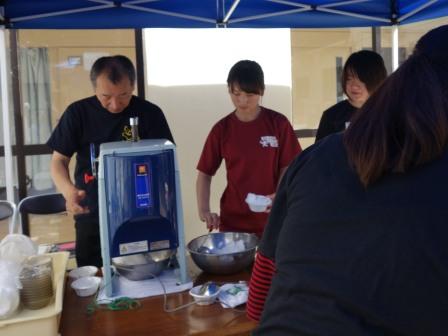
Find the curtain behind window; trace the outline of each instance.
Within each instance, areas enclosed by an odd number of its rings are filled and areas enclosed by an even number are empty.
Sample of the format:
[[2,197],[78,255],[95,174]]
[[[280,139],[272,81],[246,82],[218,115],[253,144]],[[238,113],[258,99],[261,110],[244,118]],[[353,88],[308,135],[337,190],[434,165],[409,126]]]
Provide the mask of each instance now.
[[[34,144],[44,144],[50,136],[51,130],[51,104],[50,81],[49,60],[47,48],[20,48],[20,73],[21,93],[23,117],[24,139],[25,145]],[[38,155],[40,156],[32,156],[27,158],[27,173],[31,178],[29,186],[31,195],[36,190],[42,190],[52,188],[51,178],[49,172],[49,160],[48,156]]]

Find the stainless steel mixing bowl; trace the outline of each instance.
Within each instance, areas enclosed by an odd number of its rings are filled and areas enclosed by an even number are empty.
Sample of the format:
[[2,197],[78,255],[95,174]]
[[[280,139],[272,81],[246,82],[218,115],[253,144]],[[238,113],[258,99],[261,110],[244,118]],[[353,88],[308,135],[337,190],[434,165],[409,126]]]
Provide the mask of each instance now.
[[214,274],[231,274],[236,273],[250,266],[253,262],[258,242],[258,238],[255,234],[235,232],[219,232],[217,233],[211,233],[195,238],[187,244],[187,249],[196,265],[201,269],[206,272]]
[[148,279],[158,275],[166,268],[171,257],[175,252],[177,250],[162,250],[152,252],[137,254],[112,258],[112,263],[115,267],[118,273],[130,280],[135,280],[133,281]]

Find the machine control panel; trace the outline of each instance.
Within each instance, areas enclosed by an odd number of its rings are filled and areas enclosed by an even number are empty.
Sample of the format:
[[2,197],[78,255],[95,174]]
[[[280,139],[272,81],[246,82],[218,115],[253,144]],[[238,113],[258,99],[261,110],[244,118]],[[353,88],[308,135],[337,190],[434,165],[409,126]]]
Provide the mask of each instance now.
[[151,192],[151,177],[148,165],[147,163],[136,163],[135,166],[135,186],[136,208],[147,208],[151,207],[153,202]]

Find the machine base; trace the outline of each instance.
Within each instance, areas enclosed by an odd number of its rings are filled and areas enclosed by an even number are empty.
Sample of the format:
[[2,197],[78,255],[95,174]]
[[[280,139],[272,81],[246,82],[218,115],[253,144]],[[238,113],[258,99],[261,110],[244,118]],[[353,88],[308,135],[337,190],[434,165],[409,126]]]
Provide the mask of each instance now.
[[[114,292],[112,296],[108,297],[106,294],[105,288],[103,282],[100,286],[100,290],[96,300],[98,304],[108,303],[109,302],[120,297],[141,298],[160,295],[173,293],[180,292],[191,289],[194,283],[190,281],[179,285],[179,269],[166,269],[156,278],[145,280],[135,281],[129,280],[124,277],[119,275],[116,273],[112,278]],[[162,286],[160,282],[164,285]]]

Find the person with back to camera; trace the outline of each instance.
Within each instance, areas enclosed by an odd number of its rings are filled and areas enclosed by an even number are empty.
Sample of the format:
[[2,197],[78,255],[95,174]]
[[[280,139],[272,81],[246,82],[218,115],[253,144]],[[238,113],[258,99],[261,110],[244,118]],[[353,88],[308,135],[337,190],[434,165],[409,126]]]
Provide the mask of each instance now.
[[263,258],[256,258],[249,292],[263,288],[267,297],[263,310],[261,295],[247,305],[248,316],[258,319],[262,310],[260,324],[252,335],[306,335],[363,336],[368,335],[435,336],[446,335],[448,326],[448,251],[446,242],[448,235],[448,42],[448,24],[426,33],[417,43],[413,53],[383,84],[365,104],[344,133],[331,135],[307,149],[291,164],[280,185],[258,252]]
[[[259,105],[260,100],[264,93],[265,88],[263,71],[259,64],[254,61],[243,60],[236,63],[229,72],[227,81],[229,94],[236,109],[214,125],[206,140],[198,165],[197,188],[197,197],[199,217],[204,221],[209,229],[218,229],[224,232],[250,232],[261,236],[268,217],[268,212],[256,213],[251,211],[245,201],[246,196],[251,193],[273,197],[278,183],[292,159],[301,151],[299,143],[290,123],[284,115]],[[210,196],[211,180],[224,158],[227,172],[227,186],[221,198],[220,215],[210,210]]]
[[[95,95],[72,103],[65,111],[47,143],[53,150],[51,165],[51,172],[55,185],[61,192],[66,200],[67,210],[74,214],[76,233],[76,260],[78,266],[89,265],[102,266],[99,231],[98,196],[98,185],[92,174],[90,154],[90,144],[94,144],[98,156],[100,143],[127,140],[132,140],[130,118],[138,117],[138,127],[139,137],[143,139],[167,139],[173,142],[173,138],[162,110],[157,106],[133,95],[136,76],[135,69],[131,61],[125,55],[102,57],[96,60],[90,71],[90,79],[94,89]],[[74,153],[76,153],[75,183],[73,183],[69,175],[69,163]]]
[[366,50],[361,50],[350,55],[344,66],[342,74],[341,83],[343,90],[348,98],[332,106],[323,112],[316,135],[316,142],[330,134],[344,131],[348,126],[353,115],[366,101],[369,97],[381,84],[387,76],[387,71],[382,58],[377,52]]

